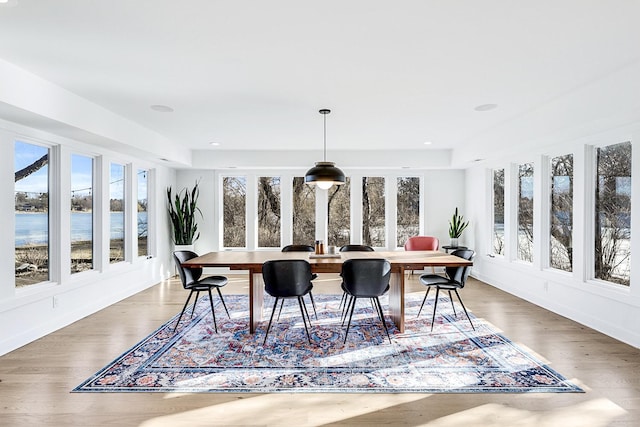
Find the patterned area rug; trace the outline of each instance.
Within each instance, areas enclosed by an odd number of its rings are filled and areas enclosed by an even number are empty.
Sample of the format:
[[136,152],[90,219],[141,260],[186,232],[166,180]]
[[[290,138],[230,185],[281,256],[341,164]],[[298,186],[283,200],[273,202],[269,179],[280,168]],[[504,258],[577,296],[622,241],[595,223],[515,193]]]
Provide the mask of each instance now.
[[[226,295],[225,299],[232,318],[228,318],[218,298],[214,295],[219,334],[214,333],[208,297],[200,298],[192,318],[188,310],[174,335],[176,316],[73,390],[77,392],[385,392],[453,393],[522,392],[583,392],[578,387],[496,331],[491,325],[471,315],[476,331],[472,329],[461,307],[457,303],[455,316],[449,298],[440,298],[434,329],[430,332],[432,305],[426,305],[420,317],[416,319],[421,297],[406,295],[406,331],[402,334],[388,321],[391,345],[369,301],[359,300],[346,344],[343,344],[345,328],[340,325],[339,295],[316,295],[318,321],[313,315],[311,304],[307,304],[312,318],[311,345],[307,339],[296,299],[286,301],[279,322],[275,323],[263,347],[265,323],[254,335],[248,334],[248,296]],[[265,297],[265,316],[271,313],[272,298]]]

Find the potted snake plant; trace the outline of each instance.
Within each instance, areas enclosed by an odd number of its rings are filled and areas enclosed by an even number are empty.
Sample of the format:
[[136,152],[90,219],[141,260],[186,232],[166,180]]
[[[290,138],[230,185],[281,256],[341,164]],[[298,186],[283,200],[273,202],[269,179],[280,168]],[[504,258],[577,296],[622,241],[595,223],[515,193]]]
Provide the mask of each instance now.
[[191,190],[185,188],[173,195],[171,186],[167,188],[168,211],[171,224],[172,234],[175,250],[180,250],[184,249],[193,250],[193,244],[199,238],[198,225],[196,219],[198,213],[202,218],[202,214],[197,205],[199,194],[198,181]]
[[469,223],[468,221],[465,221],[463,216],[459,214],[457,206],[453,215],[449,223],[449,236],[451,240],[450,246],[454,247],[458,247],[458,240],[464,230],[468,227]]

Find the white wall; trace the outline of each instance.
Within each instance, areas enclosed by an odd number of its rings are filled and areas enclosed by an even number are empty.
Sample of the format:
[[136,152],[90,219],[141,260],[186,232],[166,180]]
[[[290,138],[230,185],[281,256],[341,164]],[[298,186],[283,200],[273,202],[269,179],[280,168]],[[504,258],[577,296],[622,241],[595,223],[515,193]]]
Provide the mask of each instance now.
[[[640,137],[640,115],[632,124],[604,129],[586,136],[546,141],[545,147],[550,148],[522,152],[516,157],[505,158],[498,152],[491,154],[484,163],[467,170],[466,185],[466,201],[467,211],[475,226],[468,237],[473,239],[471,245],[476,248],[477,254],[472,275],[485,282],[634,346],[640,348],[640,283],[634,276],[640,263],[640,255],[636,249],[640,243],[640,211],[634,202],[640,199],[640,146],[633,142]],[[513,260],[515,251],[508,247],[505,257],[490,257],[492,240],[492,168],[508,168],[513,164],[524,162],[534,162],[536,168],[534,181],[538,186],[542,181],[539,170],[542,163],[549,156],[563,155],[574,152],[574,271],[570,273],[545,268],[543,241],[544,228],[541,220],[540,201],[536,202],[534,225],[534,264],[527,264]],[[590,163],[588,155],[592,145],[608,145],[632,140],[632,223],[631,286],[609,284],[592,279],[592,247],[591,238],[592,218],[589,195],[592,191],[588,170]],[[510,215],[510,203],[506,203],[505,219]],[[541,197],[541,191],[537,189],[534,197]],[[505,200],[510,196],[507,188]]]

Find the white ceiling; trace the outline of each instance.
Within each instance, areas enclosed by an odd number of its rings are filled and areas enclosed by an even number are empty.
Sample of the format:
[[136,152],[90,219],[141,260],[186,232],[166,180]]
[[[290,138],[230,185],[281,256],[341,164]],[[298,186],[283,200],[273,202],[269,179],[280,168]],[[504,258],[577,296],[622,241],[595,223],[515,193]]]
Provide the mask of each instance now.
[[[11,0],[0,8],[0,57],[166,137],[185,147],[208,150],[315,150],[322,147],[322,118],[319,108],[333,109],[327,120],[327,150],[388,149],[401,150],[450,149],[468,150],[492,138],[535,138],[552,131],[553,123],[566,128],[580,126],[597,117],[639,107],[638,76],[623,73],[640,62],[640,1],[544,0],[469,0],[433,1],[329,0],[312,2],[301,0],[242,1],[186,0]],[[605,92],[587,106],[578,94],[589,88]],[[170,105],[175,111],[166,114],[149,109],[152,104]],[[484,104],[498,104],[494,110],[479,113],[474,107]],[[608,79],[615,81],[613,87],[597,87]]]

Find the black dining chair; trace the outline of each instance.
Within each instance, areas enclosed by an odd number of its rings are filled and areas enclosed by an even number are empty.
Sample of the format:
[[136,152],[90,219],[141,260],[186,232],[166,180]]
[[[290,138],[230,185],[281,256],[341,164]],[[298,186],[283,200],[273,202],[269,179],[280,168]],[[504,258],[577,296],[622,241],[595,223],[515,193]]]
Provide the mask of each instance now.
[[[434,304],[432,319],[431,330],[433,330],[438,299],[440,290],[444,290],[448,291],[449,296],[455,317],[457,315],[455,309],[454,303],[451,292],[454,291],[473,329],[475,328],[465,307],[459,294],[458,290],[464,288],[467,279],[471,270],[471,266],[462,266],[458,267],[445,267],[446,277],[436,274],[424,274],[420,276],[420,282],[427,287],[426,293],[417,316],[419,316],[426,301],[430,290],[434,287],[436,288],[436,294]],[[475,251],[468,249],[452,251],[452,255],[457,256],[466,260],[472,261],[475,255]]]
[[374,248],[370,246],[366,245],[356,244],[348,244],[342,246],[339,251],[342,252],[359,251],[366,252],[370,252],[374,251]]
[[263,345],[266,343],[269,331],[271,327],[276,309],[279,300],[290,299],[297,298],[302,318],[309,342],[311,343],[307,319],[310,327],[311,322],[303,297],[312,291],[313,285],[311,282],[311,267],[308,261],[292,259],[290,260],[270,260],[263,263],[262,270],[262,274],[266,292],[275,299],[271,315],[265,334]]
[[[290,244],[292,245],[287,245],[282,248],[281,252],[315,252],[315,248],[311,245],[297,244]],[[318,319],[317,315],[317,311],[315,301],[313,297],[313,293],[309,291],[309,294],[316,319]],[[315,273],[312,273],[312,280],[316,280],[319,276]],[[282,310],[282,306],[284,302],[284,299],[281,303],[280,311]]]
[[283,247],[281,251],[284,252],[315,252],[315,248],[314,247],[310,245],[298,244],[290,244],[292,245],[287,245]]
[[196,295],[192,310],[191,316],[193,316],[200,292],[207,291],[209,296],[215,331],[218,332],[211,290],[212,288],[216,289],[227,314],[231,318],[220,290],[220,288],[227,284],[228,280],[225,276],[209,276],[202,278],[203,268],[187,268],[182,266],[183,263],[198,256],[194,251],[183,250],[173,252],[174,260],[184,289],[189,290],[190,292],[174,328],[175,332],[194,292]]
[[352,319],[357,300],[361,298],[367,298],[372,300],[375,309],[387,335],[390,343],[391,343],[390,337],[379,298],[382,295],[389,289],[389,284],[391,273],[391,266],[389,261],[383,258],[370,258],[368,259],[348,259],[343,263],[341,275],[343,279],[344,289],[348,297],[346,307],[349,312],[346,332],[344,342],[346,343],[347,337]]
[[[342,246],[339,250],[339,252],[373,252],[374,248],[370,246],[366,245],[356,244],[348,244]],[[338,308],[343,310],[342,311],[343,318],[346,312],[346,304],[347,297],[346,299],[347,294],[344,288],[344,282],[341,285],[343,292],[340,303]]]

